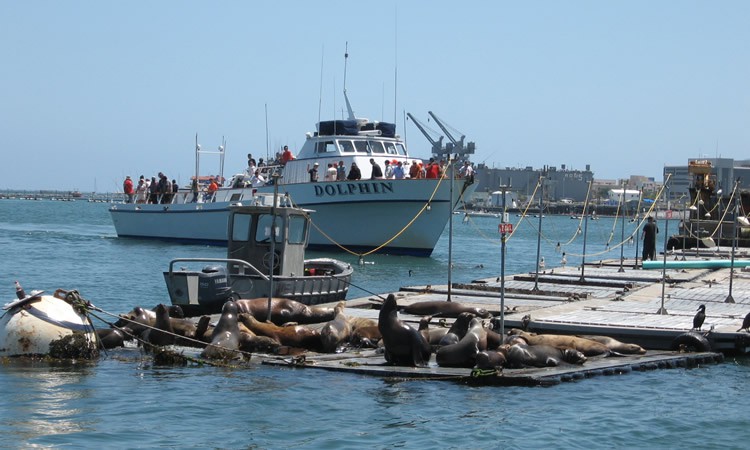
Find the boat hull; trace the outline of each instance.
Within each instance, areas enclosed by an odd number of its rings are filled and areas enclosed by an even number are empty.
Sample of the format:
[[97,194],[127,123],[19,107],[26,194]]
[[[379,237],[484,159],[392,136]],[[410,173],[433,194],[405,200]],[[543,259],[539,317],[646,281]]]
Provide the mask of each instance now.
[[[384,253],[420,256],[430,256],[447,223],[450,213],[462,199],[469,198],[476,186],[455,179],[452,198],[450,182],[431,179],[405,180],[370,180],[279,185],[279,194],[286,194],[295,206],[313,210],[309,248],[324,250],[348,250],[359,253],[375,250]],[[273,193],[273,185],[260,188],[226,189],[219,192],[215,201],[208,203],[189,203],[192,194],[178,194],[172,204],[116,204],[109,209],[118,237],[153,239],[214,245],[225,245],[229,205],[239,203],[250,204],[258,193]]]
[[353,269],[350,265],[334,259],[326,258],[309,259],[304,262],[304,276],[275,276],[272,285],[269,281],[256,275],[229,273],[221,266],[208,267],[202,271],[192,271],[184,270],[163,272],[172,305],[179,305],[187,316],[220,313],[225,302],[231,299],[267,297],[273,289],[272,297],[292,299],[308,306],[345,300],[351,280]]

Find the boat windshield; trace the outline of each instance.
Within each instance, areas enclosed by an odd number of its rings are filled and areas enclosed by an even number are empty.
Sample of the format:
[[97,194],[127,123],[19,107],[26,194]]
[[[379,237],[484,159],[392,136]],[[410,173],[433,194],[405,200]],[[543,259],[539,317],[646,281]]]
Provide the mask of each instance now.
[[[258,224],[255,238],[257,242],[261,243],[266,242],[270,242],[271,228],[273,221],[273,216],[268,214],[263,214],[258,217]],[[282,242],[283,238],[281,230],[282,219],[277,216],[275,224],[275,234],[276,242],[278,243]]]
[[304,243],[306,230],[306,225],[307,221],[305,217],[301,216],[290,216],[289,221],[289,231],[288,242],[291,244],[300,244]]
[[232,235],[232,240],[236,242],[245,242],[249,240],[249,233],[252,216],[248,214],[238,214],[233,214]]

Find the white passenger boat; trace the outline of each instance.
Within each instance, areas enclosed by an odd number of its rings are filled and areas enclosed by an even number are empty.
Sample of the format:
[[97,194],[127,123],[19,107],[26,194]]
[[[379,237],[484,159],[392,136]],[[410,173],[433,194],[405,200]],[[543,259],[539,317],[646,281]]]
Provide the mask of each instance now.
[[[372,160],[384,171],[386,160],[391,164],[401,164],[407,174],[411,165],[423,162],[408,154],[404,141],[396,134],[394,124],[354,118],[350,108],[350,120],[325,121],[319,123],[316,132],[307,134],[305,143],[294,159],[280,167],[279,193],[287,196],[293,205],[317,211],[312,220],[309,244],[310,249],[345,250],[358,254],[376,251],[383,253],[427,256],[431,254],[448,221],[450,214],[464,200],[468,200],[476,187],[472,180],[451,176],[452,170],[445,170],[441,178],[398,179],[392,178],[372,179]],[[209,198],[195,194],[189,189],[181,190],[166,204],[117,203],[110,206],[110,213],[118,236],[226,246],[229,206],[235,204],[250,204],[258,194],[273,193],[273,185],[254,187],[245,185],[246,176],[236,175],[227,187],[222,187]],[[354,163],[361,170],[361,180],[325,181],[326,167],[343,162],[347,175]],[[309,171],[318,163],[318,182],[311,181]],[[196,158],[200,157],[200,147],[196,143]]]

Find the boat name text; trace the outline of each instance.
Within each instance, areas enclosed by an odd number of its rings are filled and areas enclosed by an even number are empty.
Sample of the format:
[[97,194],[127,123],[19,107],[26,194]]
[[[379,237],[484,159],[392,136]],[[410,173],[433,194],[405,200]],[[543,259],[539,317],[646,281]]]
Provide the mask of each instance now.
[[316,197],[329,196],[340,196],[362,194],[374,194],[393,193],[393,187],[391,182],[372,182],[366,183],[360,182],[358,183],[339,183],[323,185],[314,185],[315,193]]

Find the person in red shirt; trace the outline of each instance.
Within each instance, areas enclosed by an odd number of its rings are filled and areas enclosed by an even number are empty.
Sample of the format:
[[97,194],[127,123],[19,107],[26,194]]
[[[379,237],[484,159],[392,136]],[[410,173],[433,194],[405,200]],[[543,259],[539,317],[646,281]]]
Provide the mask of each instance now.
[[440,169],[439,165],[435,162],[433,158],[431,158],[427,168],[426,178],[432,178],[434,179],[439,178],[440,173]]
[[123,183],[123,188],[124,192],[126,195],[126,203],[133,203],[134,192],[134,188],[133,183],[130,176],[127,176]]
[[214,178],[210,178],[210,182],[208,187],[207,190],[207,195],[206,202],[211,202],[213,199],[215,193],[219,188],[218,184]]
[[289,161],[293,160],[294,159],[294,155],[292,153],[285,144],[284,149],[284,150],[281,157],[281,164],[284,165]]

